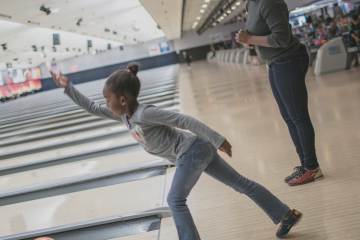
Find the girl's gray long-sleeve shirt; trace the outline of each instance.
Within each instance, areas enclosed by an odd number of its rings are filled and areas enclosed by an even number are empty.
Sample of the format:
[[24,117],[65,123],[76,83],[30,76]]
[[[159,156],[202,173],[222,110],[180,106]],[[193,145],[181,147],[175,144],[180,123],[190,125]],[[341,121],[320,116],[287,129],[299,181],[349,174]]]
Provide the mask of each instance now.
[[288,8],[284,0],[248,0],[247,7],[248,14],[246,24],[246,30],[251,34],[257,36],[267,36],[268,43],[272,47],[266,47],[258,46],[256,47],[262,58],[270,65],[274,60],[285,57],[290,56],[294,51],[300,47],[300,42],[292,33],[292,28],[289,22],[289,13]]
[[126,125],[134,139],[140,143],[147,152],[169,160],[173,162],[186,152],[196,139],[198,137],[210,142],[217,150],[226,139],[225,138],[201,122],[192,117],[175,112],[164,110],[152,105],[140,104],[139,105],[133,115],[129,118],[125,115],[117,116],[111,112],[108,108],[92,101],[81,93],[70,83],[65,89],[64,92],[78,105],[90,113],[104,118],[108,118],[122,122]]

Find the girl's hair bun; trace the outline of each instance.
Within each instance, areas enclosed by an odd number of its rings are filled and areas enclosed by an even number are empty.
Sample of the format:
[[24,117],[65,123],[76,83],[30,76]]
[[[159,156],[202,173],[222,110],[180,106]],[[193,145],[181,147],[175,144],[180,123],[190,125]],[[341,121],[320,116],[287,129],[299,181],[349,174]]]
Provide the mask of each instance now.
[[139,64],[134,62],[135,63],[130,63],[127,65],[127,69],[131,72],[136,76],[139,70]]

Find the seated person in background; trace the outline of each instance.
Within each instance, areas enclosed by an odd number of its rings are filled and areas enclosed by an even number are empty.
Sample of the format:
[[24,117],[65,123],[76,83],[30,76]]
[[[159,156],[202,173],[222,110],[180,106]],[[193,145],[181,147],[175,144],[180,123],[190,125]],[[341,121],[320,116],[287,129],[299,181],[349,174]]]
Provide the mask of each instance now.
[[327,40],[327,33],[322,23],[321,23],[317,26],[316,31],[316,40],[315,38],[314,43],[316,46],[320,46],[324,44]]
[[[360,19],[358,15],[357,14],[353,14],[351,18],[350,28],[350,32],[351,40],[350,42],[351,46],[355,46],[360,47]],[[350,63],[350,67],[352,64],[353,60],[355,60],[355,64],[354,65],[355,67],[359,66],[359,61],[358,57],[359,53],[359,48],[358,50],[354,55]]]
[[330,23],[329,22],[328,33],[328,38],[330,39],[335,38],[341,35],[341,33],[340,29],[337,24],[336,19],[332,19]]
[[339,3],[336,3],[333,5],[334,9],[334,17],[342,17],[344,14],[341,8],[338,4]]
[[354,44],[359,45],[360,41],[360,19],[358,15],[357,14],[353,14],[351,18],[350,29],[350,33],[353,40]]
[[347,16],[342,16],[344,17],[339,18],[338,22],[338,26],[339,26],[341,32],[348,32],[349,30],[349,20]]

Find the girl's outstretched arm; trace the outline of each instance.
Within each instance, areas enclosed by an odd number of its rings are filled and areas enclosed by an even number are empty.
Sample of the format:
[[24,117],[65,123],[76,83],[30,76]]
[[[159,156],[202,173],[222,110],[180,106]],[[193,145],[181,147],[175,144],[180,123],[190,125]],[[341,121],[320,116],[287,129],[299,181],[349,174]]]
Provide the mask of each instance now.
[[60,74],[57,75],[52,72],[51,73],[52,77],[57,86],[64,88],[64,93],[68,95],[75,103],[84,109],[88,112],[97,116],[105,118],[109,118],[114,120],[121,121],[121,117],[116,115],[112,113],[110,109],[105,106],[101,106],[101,105],[91,100],[76,89],[68,78],[60,73]]

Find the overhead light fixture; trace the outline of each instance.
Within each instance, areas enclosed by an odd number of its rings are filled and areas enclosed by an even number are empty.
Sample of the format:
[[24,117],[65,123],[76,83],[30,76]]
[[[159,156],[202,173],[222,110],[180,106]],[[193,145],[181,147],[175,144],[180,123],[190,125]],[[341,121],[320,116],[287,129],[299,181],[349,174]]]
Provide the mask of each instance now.
[[236,9],[236,6],[232,6],[231,9],[234,10]]
[[203,3],[202,8],[207,8],[208,6],[208,4],[204,4]]
[[7,50],[7,43],[3,43],[2,45],[1,43],[1,46],[4,51]]
[[204,13],[205,11],[206,10],[202,9],[201,8],[200,13]]
[[40,22],[36,22],[29,20],[28,19],[27,23],[35,25],[40,25]]
[[240,6],[241,4],[241,2],[239,0],[237,3],[236,1],[236,6]]
[[197,20],[201,20],[201,17],[199,16],[195,19]]
[[227,13],[230,14],[231,14],[231,10],[227,10]]
[[47,14],[45,15],[50,15],[51,13],[51,9],[49,7],[45,7],[45,5],[41,5],[40,7],[40,11],[44,12],[45,13]]
[[11,19],[12,17],[12,16],[1,13],[0,12],[0,17],[5,18]]
[[206,0],[203,2],[208,3],[210,2],[210,0]]
[[77,26],[80,26],[83,20],[83,18],[79,18],[76,23]]

